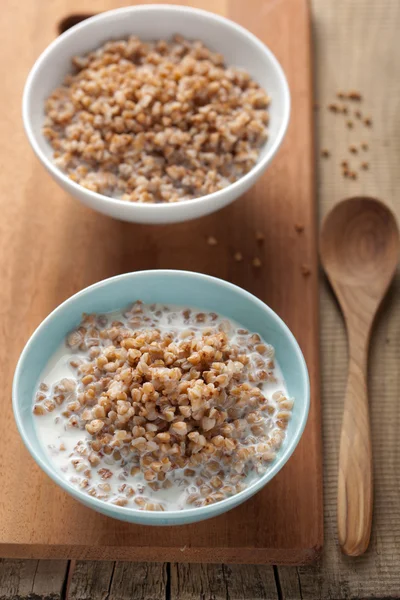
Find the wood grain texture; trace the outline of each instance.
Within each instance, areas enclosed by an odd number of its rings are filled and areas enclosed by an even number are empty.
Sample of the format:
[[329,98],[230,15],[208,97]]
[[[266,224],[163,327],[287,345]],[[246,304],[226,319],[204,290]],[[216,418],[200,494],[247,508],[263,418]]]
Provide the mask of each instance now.
[[69,576],[68,592],[66,596],[67,600],[129,600],[133,598],[137,600],[160,600],[166,596],[168,573],[168,564],[156,563],[152,564],[146,563],[129,563],[98,561],[72,561]]
[[397,268],[400,248],[399,232],[395,217],[392,212],[384,203],[369,197],[353,197],[339,202],[328,214],[322,225],[320,236],[320,254],[323,267],[338,300],[346,323],[348,339],[349,366],[342,423],[338,473],[338,537],[342,550],[350,556],[358,556],[364,553],[369,543],[371,528],[373,496],[371,436],[367,377],[368,371],[368,357],[371,333],[376,314]]
[[65,585],[65,581],[67,572],[68,561],[62,560],[51,561],[47,560],[0,560],[0,600],[9,599],[40,598],[44,600],[54,600],[61,599]]
[[[16,596],[27,597],[32,591],[34,583],[35,574],[38,567],[39,560],[8,560],[0,559],[0,598],[12,598]],[[46,561],[39,561],[44,563]]]
[[[50,3],[27,2],[24,14],[11,0],[7,0],[9,24],[1,23],[3,42],[15,50],[15,66],[9,70],[4,56],[5,85],[14,102],[7,101],[8,119],[1,121],[3,170],[1,203],[0,244],[2,276],[2,318],[4,337],[0,359],[7,381],[1,398],[5,434],[0,439],[0,449],[4,465],[2,502],[0,506],[0,554],[15,557],[86,558],[186,562],[306,563],[315,558],[322,544],[322,504],[318,350],[318,325],[316,229],[312,157],[309,17],[306,0],[253,0],[251,12],[238,0],[199,1],[191,3],[233,17],[266,41],[276,53],[288,75],[294,109],[286,141],[265,177],[247,195],[223,211],[190,223],[159,227],[142,226],[119,222],[90,211],[62,192],[41,168],[24,138],[18,106],[26,73],[37,55],[55,35],[58,22],[68,14],[93,12],[130,2],[57,0]],[[96,281],[118,273],[155,267],[187,269],[212,274],[239,284],[265,300],[288,323],[305,353],[312,382],[312,405],[306,431],[293,457],[278,476],[261,492],[233,512],[204,523],[178,528],[141,527],[114,521],[80,505],[53,484],[32,461],[16,432],[9,403],[11,375],[19,354],[30,333],[52,309],[71,294]],[[258,254],[264,266],[257,270],[249,268],[253,255]],[[255,240],[256,228],[265,231],[266,241],[261,247]],[[24,26],[24,46],[11,31]],[[206,239],[210,233],[220,241],[217,247],[207,246]],[[234,250],[240,250],[246,259],[241,264],[233,261]],[[295,231],[296,222],[305,226],[302,236]],[[311,268],[309,277],[302,275],[302,264]],[[29,497],[30,502],[20,502],[20,497]]]
[[103,600],[109,596],[109,594],[115,568],[115,563],[110,561],[71,561],[68,584],[68,600]]
[[338,496],[337,505],[338,541],[344,553],[350,556],[359,556],[365,552],[369,543],[372,524],[373,490],[372,456],[367,377],[367,359],[369,340],[369,335],[368,340],[362,341],[357,346],[353,340],[349,349],[349,368],[342,425],[338,472]]
[[218,600],[234,599],[271,600],[277,600],[277,591],[273,567],[253,565],[244,566],[240,565],[208,565],[174,564],[171,567],[170,592],[171,600],[191,600],[195,598],[208,598]]
[[[321,561],[315,566],[297,567],[279,567],[281,594],[279,600],[332,600],[400,598],[400,453],[398,439],[400,420],[398,405],[400,386],[400,280],[399,273],[380,312],[372,340],[369,377],[375,480],[374,516],[370,548],[364,556],[354,559],[341,555],[337,540],[336,510],[339,440],[348,362],[345,330],[340,313],[325,280],[321,277],[321,339],[324,460],[325,520],[325,542]],[[318,196],[321,217],[340,199],[359,193],[381,197],[387,201],[400,217],[400,181],[399,110],[400,84],[398,78],[400,67],[400,51],[397,39],[400,22],[400,6],[398,0],[385,0],[379,3],[373,0],[311,0],[314,38],[314,58],[316,78],[316,99],[323,106],[333,101],[337,89],[358,87],[365,93],[367,106],[374,118],[374,128],[368,132],[370,172],[357,181],[344,180],[340,175],[339,161],[348,157],[347,148],[350,141],[357,141],[357,128],[349,139],[350,132],[330,113],[323,109],[316,114],[316,132],[320,148],[326,147],[332,152],[329,160],[317,158]],[[186,594],[186,598],[207,600],[213,597],[208,587],[203,588],[198,573],[200,565],[179,565],[186,570],[180,585],[181,595]],[[15,561],[6,560],[0,563],[0,598],[15,598],[11,586]],[[33,561],[17,561],[20,565],[19,584],[28,590]],[[242,564],[236,568],[246,577],[253,567]],[[89,575],[96,563],[87,563]],[[268,574],[271,567],[258,567]]]
[[[330,159],[318,159],[318,196],[321,219],[342,198],[357,195],[367,195],[379,198],[388,203],[400,219],[400,178],[399,111],[400,83],[397,75],[400,70],[400,48],[398,42],[400,18],[400,4],[395,0],[338,0],[334,3],[326,0],[312,0],[315,64],[316,98],[322,108],[316,112],[316,129],[319,148],[327,148],[331,154]],[[371,542],[366,554],[356,559],[343,556],[338,547],[336,516],[337,486],[340,432],[348,364],[348,357],[345,328],[340,312],[325,279],[321,276],[321,336],[324,461],[325,541],[321,561],[315,567],[278,568],[284,600],[337,600],[400,597],[400,453],[398,442],[400,415],[398,400],[400,395],[400,275],[398,270],[395,280],[378,316],[372,337],[368,379],[369,387],[375,492]],[[371,130],[356,126],[349,131],[340,118],[326,110],[338,89],[354,89],[361,90],[365,98],[360,108],[374,118]],[[350,157],[348,144],[368,141],[370,148],[364,159],[370,161],[370,169],[354,182],[341,177],[340,160],[347,159],[355,165],[360,157]]]
[[158,600],[166,597],[167,579],[167,565],[160,563],[151,564],[141,563],[116,562],[111,582],[109,594],[110,600],[130,600],[133,598],[136,600]]

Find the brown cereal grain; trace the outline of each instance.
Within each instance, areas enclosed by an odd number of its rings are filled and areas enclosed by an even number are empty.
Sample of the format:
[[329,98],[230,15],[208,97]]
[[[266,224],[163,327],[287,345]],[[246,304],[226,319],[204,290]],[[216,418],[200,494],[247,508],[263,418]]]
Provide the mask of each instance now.
[[[230,325],[213,313],[182,310],[182,319],[191,335],[181,335],[171,330],[162,330],[156,326],[156,315],[169,309],[156,310],[151,318],[141,303],[137,302],[123,314],[127,322],[116,321],[93,324],[95,315],[84,315],[81,325],[67,337],[88,348],[74,380],[65,379],[53,386],[52,392],[34,405],[34,414],[44,414],[42,403],[53,402],[50,394],[62,391],[69,396],[65,418],[74,419],[75,426],[85,427],[91,438],[87,442],[79,441],[70,457],[74,470],[73,481],[92,496],[124,506],[133,501],[142,510],[165,510],[164,506],[156,502],[157,490],[174,486],[173,476],[182,468],[181,484],[187,491],[187,503],[199,506],[219,501],[247,485],[241,480],[254,470],[258,473],[264,455],[270,447],[269,440],[277,446],[283,441],[279,434],[287,421],[292,402],[281,392],[270,402],[260,388],[264,381],[273,381],[273,348],[264,342],[259,335],[240,328],[235,330],[239,340],[233,344],[223,325]],[[280,404],[280,417],[272,429],[264,419],[276,414],[276,397]],[[89,405],[77,400],[88,387],[93,386]],[[91,468],[102,478],[102,483],[90,487]],[[140,474],[143,478],[132,490],[125,480]],[[89,338],[98,338],[98,352],[90,353]],[[188,486],[194,486],[200,491],[192,493]],[[113,472],[111,465],[117,465],[119,469]],[[93,379],[85,385],[89,374]],[[256,450],[257,442],[263,448]],[[150,491],[150,497],[142,496]]]
[[356,90],[352,90],[348,92],[347,97],[348,99],[356,101],[360,101],[362,100],[362,96],[360,92]]
[[[53,148],[55,164],[74,181],[91,191],[132,202],[149,203],[164,203],[181,201],[213,193],[229,185],[247,173],[257,161],[261,147],[267,139],[269,97],[245,71],[226,66],[221,55],[212,51],[198,41],[189,41],[178,35],[168,41],[145,42],[133,36],[127,39],[109,41],[99,48],[83,56],[76,56],[72,60],[74,70],[46,100],[43,133]],[[80,339],[71,339],[75,346]]]
[[262,243],[265,241],[265,235],[260,231],[256,231],[255,236],[256,241],[261,244]]

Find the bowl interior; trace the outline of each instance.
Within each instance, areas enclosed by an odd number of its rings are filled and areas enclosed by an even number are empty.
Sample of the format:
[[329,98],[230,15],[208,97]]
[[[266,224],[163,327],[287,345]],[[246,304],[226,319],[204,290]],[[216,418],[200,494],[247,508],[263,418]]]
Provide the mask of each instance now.
[[[266,483],[282,466],[295,448],[303,430],[308,412],[309,395],[307,370],[300,350],[292,334],[280,318],[258,299],[236,286],[208,276],[180,271],[143,271],[119,276],[103,281],[80,292],[62,304],[40,325],[27,344],[20,358],[14,379],[13,394],[14,411],[20,432],[29,450],[50,475],[66,488],[71,488],[70,484],[60,480],[60,475],[44,451],[37,437],[32,410],[34,390],[39,381],[41,373],[50,357],[65,338],[66,334],[79,323],[83,312],[106,312],[123,308],[139,298],[147,303],[179,304],[217,312],[238,322],[251,331],[257,332],[269,343],[275,347],[277,359],[282,369],[290,395],[295,398],[293,413],[282,448],[271,468],[258,482]],[[74,489],[74,495],[90,501],[87,495]],[[160,513],[164,518],[168,520],[168,513]],[[130,509],[119,509],[125,512]]]
[[244,68],[267,92],[271,98],[269,138],[262,150],[259,160],[267,156],[274,147],[276,140],[282,136],[286,127],[289,110],[289,97],[284,75],[275,57],[257,38],[232,22],[207,12],[168,6],[140,6],[117,10],[102,14],[81,23],[65,33],[45,50],[29,76],[25,92],[24,109],[26,123],[32,134],[39,149],[49,161],[52,157],[52,149],[41,133],[44,116],[44,103],[52,91],[61,84],[66,74],[71,72],[71,56],[87,53],[111,39],[125,38],[133,34],[145,40],[160,39],[169,39],[174,33],[179,33],[190,39],[199,39],[212,49],[223,54],[228,65]]

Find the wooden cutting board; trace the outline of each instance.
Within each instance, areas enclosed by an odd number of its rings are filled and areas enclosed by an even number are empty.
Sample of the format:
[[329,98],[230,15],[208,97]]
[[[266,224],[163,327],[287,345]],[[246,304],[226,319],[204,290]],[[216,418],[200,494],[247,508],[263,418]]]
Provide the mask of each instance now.
[[[132,3],[109,0],[26,0],[22,4],[3,0],[2,43],[9,51],[0,55],[3,84],[0,127],[1,136],[0,207],[1,329],[0,362],[2,374],[0,456],[0,556],[28,558],[70,558],[253,563],[304,564],[316,558],[323,541],[321,429],[320,424],[316,218],[312,129],[312,95],[309,9],[305,0],[198,0],[188,3],[225,15],[244,25],[268,44],[285,69],[291,90],[293,107],[289,132],[276,159],[256,186],[240,200],[216,214],[188,223],[159,227],[122,223],[93,212],[60,190],[37,161],[24,136],[20,114],[20,103],[24,81],[34,59],[57,34],[59,23],[70,15],[100,11]],[[70,295],[95,282],[119,273],[160,267],[193,270],[217,276],[240,285],[266,301],[287,323],[299,341],[307,361],[312,385],[311,411],[305,433],[293,457],[275,479],[260,493],[235,510],[209,521],[189,526],[156,528],[124,524],[96,513],[74,501],[41,472],[24,447],[15,427],[11,406],[11,380],[18,356],[30,334],[49,312]],[[255,230],[263,230],[266,240],[261,247],[255,240]],[[263,266],[256,270],[250,265],[252,257],[259,256]],[[214,248],[205,243],[209,234],[219,241]],[[245,259],[239,264],[232,257],[239,250]]]

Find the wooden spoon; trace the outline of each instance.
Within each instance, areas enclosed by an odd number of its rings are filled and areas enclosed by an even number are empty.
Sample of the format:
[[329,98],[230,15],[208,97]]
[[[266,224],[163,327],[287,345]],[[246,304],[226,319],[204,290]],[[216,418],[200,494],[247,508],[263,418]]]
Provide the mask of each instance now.
[[338,530],[339,542],[344,553],[353,556],[361,555],[368,547],[371,529],[373,494],[371,445],[367,388],[367,370],[369,341],[374,318],[396,270],[400,245],[399,232],[394,215],[381,201],[367,197],[346,199],[335,206],[323,223],[320,239],[320,252],[324,268],[340,304],[346,323],[349,342],[349,368],[340,445],[338,491]]

